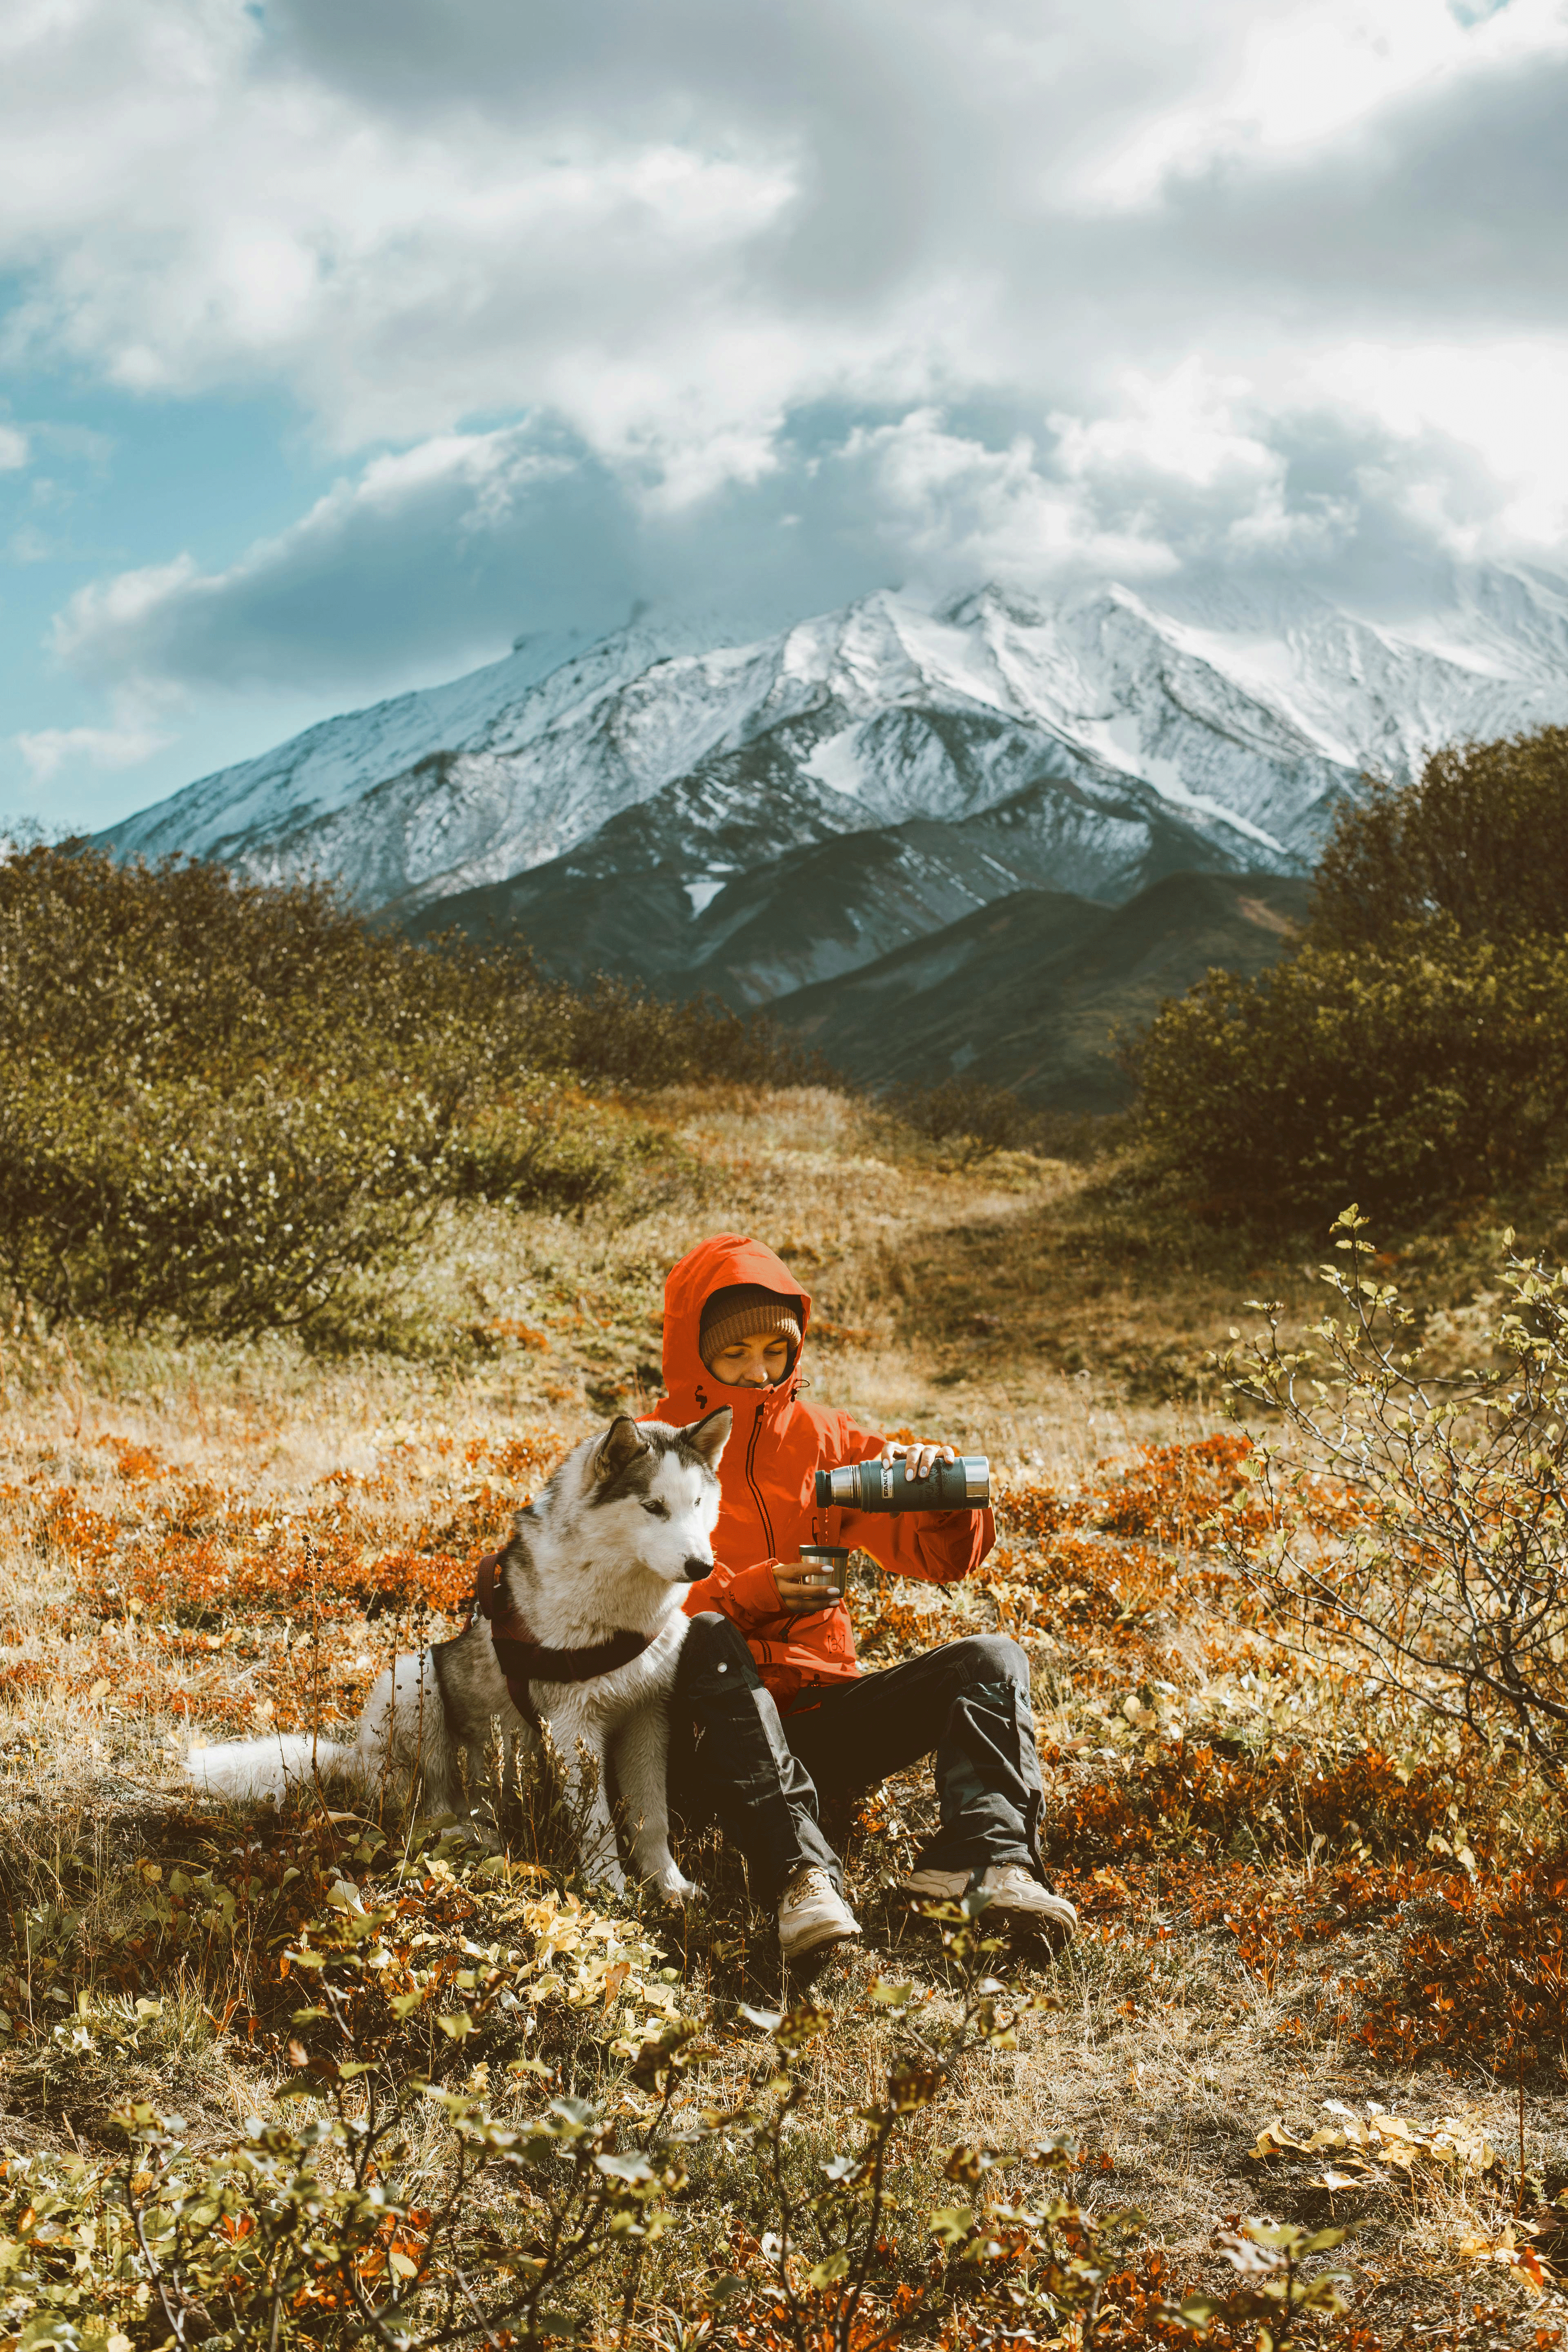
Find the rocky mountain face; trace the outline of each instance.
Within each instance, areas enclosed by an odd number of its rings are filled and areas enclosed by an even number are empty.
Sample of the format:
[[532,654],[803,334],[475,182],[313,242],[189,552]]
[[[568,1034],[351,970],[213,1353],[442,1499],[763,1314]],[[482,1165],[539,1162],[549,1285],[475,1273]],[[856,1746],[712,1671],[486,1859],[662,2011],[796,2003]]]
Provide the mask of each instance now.
[[1404,777],[1433,744],[1568,719],[1568,581],[1521,568],[1457,571],[1429,610],[1394,625],[1362,618],[1300,588],[1221,577],[1139,590],[1108,583],[1041,598],[987,585],[933,612],[889,591],[751,643],[722,643],[722,629],[641,619],[590,647],[536,642],[468,677],[331,720],[125,821],[102,837],[120,853],[209,855],[258,878],[325,872],[363,905],[417,931],[521,932],[548,967],[574,976],[608,967],[671,991],[707,987],[739,1005],[783,1004],[795,992],[837,983],[1006,899],[1044,920],[1039,893],[1114,908],[1180,874],[1294,877],[1308,872],[1334,803],[1366,767]]

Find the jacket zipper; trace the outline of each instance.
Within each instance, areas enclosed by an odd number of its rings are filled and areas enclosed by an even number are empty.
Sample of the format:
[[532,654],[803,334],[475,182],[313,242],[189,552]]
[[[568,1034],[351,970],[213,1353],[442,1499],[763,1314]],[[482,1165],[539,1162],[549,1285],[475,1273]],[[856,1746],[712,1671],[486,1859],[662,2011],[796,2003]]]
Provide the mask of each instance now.
[[775,1557],[775,1539],[769,1513],[753,1475],[754,1459],[763,1424],[763,1412],[758,1409],[748,1445],[745,1466],[747,1482],[759,1512],[765,1535],[769,1557]]

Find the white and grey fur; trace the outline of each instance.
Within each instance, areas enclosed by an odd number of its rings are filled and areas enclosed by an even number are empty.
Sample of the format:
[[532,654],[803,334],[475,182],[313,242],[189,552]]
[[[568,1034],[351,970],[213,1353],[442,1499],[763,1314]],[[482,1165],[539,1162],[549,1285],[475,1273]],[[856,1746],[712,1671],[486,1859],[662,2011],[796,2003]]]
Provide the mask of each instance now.
[[[537,1499],[517,1516],[495,1579],[496,1601],[522,1620],[537,1643],[560,1650],[593,1647],[623,1627],[648,1636],[649,1646],[628,1664],[584,1684],[530,1683],[530,1699],[546,1727],[569,1805],[581,1822],[581,1865],[588,1880],[620,1890],[625,1885],[608,1801],[612,1770],[625,1804],[635,1865],[667,1901],[685,1901],[695,1892],[670,1853],[666,1786],[669,1700],[688,1619],[681,1609],[685,1587],[713,1567],[711,1540],[720,1506],[718,1466],[733,1418],[726,1406],[683,1428],[617,1416],[605,1432],[581,1443],[561,1464]],[[533,1744],[536,1734],[512,1705],[495,1652],[489,1622],[477,1614],[462,1635],[396,1660],[374,1685],[352,1738],[337,1743],[307,1734],[275,1736],[191,1750],[185,1769],[201,1789],[234,1798],[276,1794],[320,1777],[422,1784],[422,1809],[436,1815],[459,1810],[458,1749],[466,1750],[471,1784],[482,1784],[490,1723],[500,1721],[512,1775],[517,1742]]]

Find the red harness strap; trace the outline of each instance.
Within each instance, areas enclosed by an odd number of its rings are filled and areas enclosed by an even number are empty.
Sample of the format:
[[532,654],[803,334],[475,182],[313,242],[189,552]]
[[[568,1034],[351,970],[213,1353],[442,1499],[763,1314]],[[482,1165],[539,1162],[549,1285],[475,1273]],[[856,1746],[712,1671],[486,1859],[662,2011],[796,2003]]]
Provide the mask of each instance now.
[[557,1649],[536,1642],[526,1624],[496,1591],[496,1578],[503,1554],[497,1552],[483,1556],[477,1568],[477,1607],[490,1624],[495,1652],[515,1708],[537,1728],[539,1718],[528,1688],[531,1682],[574,1684],[595,1679],[631,1662],[649,1646],[649,1638],[626,1628],[617,1631],[603,1643],[578,1649]]

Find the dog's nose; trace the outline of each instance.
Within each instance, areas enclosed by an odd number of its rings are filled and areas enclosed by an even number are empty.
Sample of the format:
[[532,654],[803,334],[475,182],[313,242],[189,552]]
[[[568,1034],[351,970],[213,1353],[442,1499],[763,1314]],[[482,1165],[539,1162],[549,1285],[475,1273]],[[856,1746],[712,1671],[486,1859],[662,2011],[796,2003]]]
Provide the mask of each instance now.
[[711,1559],[704,1559],[689,1555],[683,1563],[683,1574],[685,1580],[693,1581],[700,1580],[710,1572],[712,1566]]

